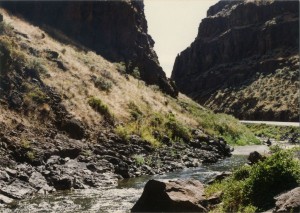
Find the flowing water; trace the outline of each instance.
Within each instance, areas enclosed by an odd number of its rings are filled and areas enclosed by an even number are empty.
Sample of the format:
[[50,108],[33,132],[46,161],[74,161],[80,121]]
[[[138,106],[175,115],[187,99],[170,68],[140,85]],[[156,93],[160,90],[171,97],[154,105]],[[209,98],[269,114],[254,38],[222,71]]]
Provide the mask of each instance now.
[[151,179],[185,179],[192,178],[197,179],[204,183],[211,179],[216,174],[223,171],[229,171],[247,162],[245,155],[234,155],[230,158],[227,158],[214,164],[204,165],[200,167],[187,169],[182,170],[162,175],[147,176],[118,181],[118,186],[116,187],[97,189],[76,190],[51,194],[46,196],[42,196],[20,201],[15,203],[5,210],[0,208],[0,212],[69,212],[130,212],[130,210],[142,193],[145,183]]

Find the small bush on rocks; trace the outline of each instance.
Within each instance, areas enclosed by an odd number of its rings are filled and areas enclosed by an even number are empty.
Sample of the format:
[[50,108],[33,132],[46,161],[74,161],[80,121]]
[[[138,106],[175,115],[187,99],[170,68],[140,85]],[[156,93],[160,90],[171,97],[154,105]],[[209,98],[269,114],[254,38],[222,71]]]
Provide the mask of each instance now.
[[133,155],[132,157],[135,161],[136,164],[140,166],[145,164],[145,160],[143,156],[141,155]]
[[13,28],[11,25],[3,21],[1,22],[0,23],[0,35],[4,34],[8,34],[8,33],[12,32]]
[[127,123],[123,125],[118,126],[115,130],[118,135],[122,138],[126,140],[128,139],[130,135],[139,135],[140,137],[154,146],[160,146],[162,141],[165,136],[173,140],[180,141],[188,141],[191,136],[190,129],[186,126],[177,120],[173,114],[167,114],[165,115],[160,113],[150,114],[144,114],[139,110],[135,104],[131,103],[130,102],[129,106],[132,111],[132,117],[133,117],[132,121]]
[[115,122],[114,121],[114,117],[112,113],[110,111],[107,105],[104,104],[100,99],[93,97],[91,97],[88,101],[88,103],[93,109],[99,113],[104,116],[105,120],[111,123]]
[[143,113],[139,108],[134,102],[130,102],[128,105],[128,107],[130,111],[131,117],[134,119],[132,120],[137,120],[141,118],[143,115]]
[[48,96],[39,88],[37,87],[35,88],[26,95],[30,98],[35,102],[39,104],[42,104],[47,102],[48,98]]

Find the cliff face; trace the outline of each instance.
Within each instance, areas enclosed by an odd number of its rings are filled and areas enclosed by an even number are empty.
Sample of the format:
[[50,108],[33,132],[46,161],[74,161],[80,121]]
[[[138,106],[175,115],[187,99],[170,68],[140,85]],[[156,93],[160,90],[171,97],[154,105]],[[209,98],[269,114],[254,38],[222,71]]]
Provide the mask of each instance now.
[[187,94],[199,102],[218,112],[224,112],[233,114],[239,118],[244,119],[271,120],[297,120],[298,114],[297,88],[298,84],[299,52],[299,1],[220,1],[209,9],[207,13],[207,18],[203,19],[199,27],[198,34],[193,44],[178,55],[175,62],[171,78],[175,81],[180,91]]
[[[145,80],[148,84],[158,84],[162,90],[174,97],[178,95],[174,85],[166,78],[165,74],[159,64],[157,56],[153,48],[154,42],[149,34],[147,34],[147,23],[144,13],[144,5],[142,1],[94,1],[54,2],[38,2],[34,1],[30,2],[1,2],[1,6],[9,10],[15,14],[19,14],[31,22],[41,27],[54,36],[59,37],[59,31],[66,35],[74,42],[93,50],[107,59],[113,62],[125,62],[126,66],[127,72],[132,72],[135,67],[139,68],[141,79]],[[65,38],[60,35],[60,39]]]

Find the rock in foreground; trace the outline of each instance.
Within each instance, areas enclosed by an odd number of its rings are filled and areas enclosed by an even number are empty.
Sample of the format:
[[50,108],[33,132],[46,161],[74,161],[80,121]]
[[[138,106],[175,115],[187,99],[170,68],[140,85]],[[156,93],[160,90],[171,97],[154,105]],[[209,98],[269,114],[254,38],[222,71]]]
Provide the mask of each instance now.
[[275,212],[300,212],[300,187],[298,187],[294,189],[281,195],[276,198],[276,205]]
[[203,184],[199,181],[195,180],[180,180],[176,181],[172,180],[166,181],[150,180],[146,184],[142,195],[134,206],[131,211],[134,212],[207,212],[207,209],[203,206],[205,201],[204,194],[204,188]]

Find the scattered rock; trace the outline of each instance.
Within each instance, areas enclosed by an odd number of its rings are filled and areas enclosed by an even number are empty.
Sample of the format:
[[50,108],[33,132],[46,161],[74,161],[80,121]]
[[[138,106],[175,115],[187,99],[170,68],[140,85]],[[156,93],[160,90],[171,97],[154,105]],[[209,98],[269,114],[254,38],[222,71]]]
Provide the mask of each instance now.
[[11,176],[15,177],[17,174],[17,170],[8,168],[6,168],[5,171]]
[[53,60],[58,59],[59,55],[59,53],[55,51],[48,49],[45,50],[45,51],[47,55],[47,57],[49,60]]
[[4,15],[0,14],[0,22],[3,22],[3,16]]
[[298,187],[296,188],[283,194],[282,194],[275,198],[276,202],[275,212],[300,212],[300,187]]
[[6,181],[6,182],[10,180],[10,178],[7,172],[5,171],[0,171],[0,180]]
[[256,151],[252,152],[251,152],[248,157],[247,159],[249,160],[250,165],[252,165],[256,163],[265,159],[265,157],[264,157],[259,153]]
[[21,94],[16,91],[13,91],[9,97],[9,103],[10,107],[15,108],[13,109],[17,109],[21,107],[23,103],[23,99]]
[[203,205],[205,202],[204,191],[204,187],[202,183],[196,180],[172,181],[166,181],[150,180],[146,184],[142,195],[131,210],[133,212],[207,212],[207,209]]
[[118,165],[115,167],[115,171],[116,173],[121,175],[124,178],[130,178],[129,168],[127,164],[125,162],[121,161],[120,161]]
[[28,77],[32,78],[33,79],[38,79],[40,82],[40,76],[39,71],[33,68],[25,68],[24,71],[25,76]]
[[6,196],[15,199],[23,199],[31,195],[37,191],[33,188],[27,183],[23,181],[17,179],[9,185],[5,186],[0,189],[0,192]]
[[61,126],[63,130],[67,132],[71,138],[80,140],[80,139],[84,138],[85,134],[85,128],[81,121],[77,120],[79,119],[72,118],[71,119],[67,119],[63,121]]
[[73,179],[72,177],[68,175],[63,175],[65,176],[56,176],[52,177],[52,183],[55,188],[55,189],[60,190],[67,190],[72,188],[73,184]]
[[39,190],[43,189],[43,194],[47,193],[45,192],[53,191],[53,188],[48,185],[47,181],[43,175],[41,173],[37,172],[33,172],[31,175],[31,176],[28,181],[32,186],[38,190]]
[[10,198],[1,194],[0,195],[0,203],[7,204],[14,202],[12,201],[14,200]]
[[60,60],[55,60],[55,61],[57,64],[58,68],[64,71],[67,71],[68,69],[68,68],[65,64],[65,63]]

